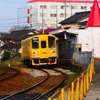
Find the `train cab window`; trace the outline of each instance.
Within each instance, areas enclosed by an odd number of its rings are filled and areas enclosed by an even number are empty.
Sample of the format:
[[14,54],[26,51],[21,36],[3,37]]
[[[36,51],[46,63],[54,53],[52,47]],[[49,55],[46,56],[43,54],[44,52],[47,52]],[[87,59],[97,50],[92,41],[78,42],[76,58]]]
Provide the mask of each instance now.
[[49,48],[54,48],[55,46],[55,38],[53,37],[48,37],[48,44]]
[[41,48],[46,48],[46,41],[41,41]]
[[39,48],[39,41],[38,37],[34,37],[36,38],[32,38],[32,48]]

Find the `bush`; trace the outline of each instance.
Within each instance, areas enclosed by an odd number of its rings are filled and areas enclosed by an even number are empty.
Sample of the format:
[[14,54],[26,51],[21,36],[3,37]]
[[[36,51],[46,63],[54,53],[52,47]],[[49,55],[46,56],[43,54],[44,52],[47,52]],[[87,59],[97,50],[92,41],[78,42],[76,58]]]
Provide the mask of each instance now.
[[17,64],[17,66],[22,66],[23,65],[21,61],[18,61]]
[[3,60],[5,60],[9,59],[11,55],[9,51],[4,51],[3,56]]

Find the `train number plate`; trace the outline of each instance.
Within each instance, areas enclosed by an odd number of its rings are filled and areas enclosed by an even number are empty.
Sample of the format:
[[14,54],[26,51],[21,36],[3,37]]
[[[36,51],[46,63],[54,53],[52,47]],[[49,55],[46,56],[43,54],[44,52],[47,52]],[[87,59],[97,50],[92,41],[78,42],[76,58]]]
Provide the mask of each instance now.
[[46,52],[42,52],[42,54],[46,54]]

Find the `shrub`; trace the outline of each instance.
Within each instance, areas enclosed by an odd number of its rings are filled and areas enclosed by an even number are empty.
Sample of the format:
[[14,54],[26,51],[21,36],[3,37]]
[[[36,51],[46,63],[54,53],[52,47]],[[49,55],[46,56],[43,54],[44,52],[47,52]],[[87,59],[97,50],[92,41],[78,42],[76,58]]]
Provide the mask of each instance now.
[[11,55],[9,51],[4,51],[3,56],[3,60],[5,60],[9,59]]
[[22,66],[23,65],[21,61],[18,61],[17,64],[17,66]]

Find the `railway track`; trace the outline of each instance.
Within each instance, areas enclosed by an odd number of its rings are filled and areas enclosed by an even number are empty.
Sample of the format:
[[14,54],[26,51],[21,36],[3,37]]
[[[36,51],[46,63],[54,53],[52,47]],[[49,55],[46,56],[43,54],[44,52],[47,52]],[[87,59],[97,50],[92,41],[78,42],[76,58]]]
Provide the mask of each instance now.
[[[48,72],[45,71],[45,70],[40,70],[46,74],[46,77],[42,80],[36,84],[35,84],[25,89],[18,92],[10,95],[3,98],[1,100],[10,100],[11,99],[11,100],[15,100],[12,97],[16,98],[16,96],[17,96],[22,93],[26,92],[26,91],[28,91],[41,84],[49,78],[49,75]],[[35,95],[36,96],[40,94],[35,94],[33,96]],[[23,100],[26,100],[25,98]],[[18,99],[15,99],[18,100]],[[12,99],[11,98],[12,98]],[[22,100],[22,99],[21,99]],[[28,100],[28,99],[27,100]]]
[[21,72],[19,70],[12,68],[8,67],[10,68],[6,67],[4,68],[5,72],[4,74],[0,75],[0,81],[2,81],[10,78],[19,74]]
[[38,99],[42,100],[46,100],[47,94],[48,96],[54,93],[54,90],[58,88],[65,80],[67,75],[61,71],[60,71],[56,69],[51,69],[53,70],[60,73],[63,77],[62,80],[53,87],[51,88],[47,91],[43,93],[39,96],[38,97],[29,99],[30,100],[40,100]]
[[6,96],[0,99],[3,100],[36,100],[40,99],[41,100],[46,100],[44,98],[48,96],[49,96],[54,93],[54,90],[60,86],[64,81],[66,78],[66,74],[56,69],[48,69],[51,70],[52,70],[56,72],[61,74],[63,78],[62,79],[61,81],[51,88],[46,91],[45,91],[42,93],[27,94],[22,94],[24,93],[35,88],[36,88],[48,80],[49,80],[50,75],[49,75],[48,71],[47,72],[44,68],[43,70],[40,71],[44,71],[42,72],[46,73],[46,77],[41,81],[36,84],[34,84],[34,85],[30,87],[20,91],[20,92],[15,93],[8,96]]

